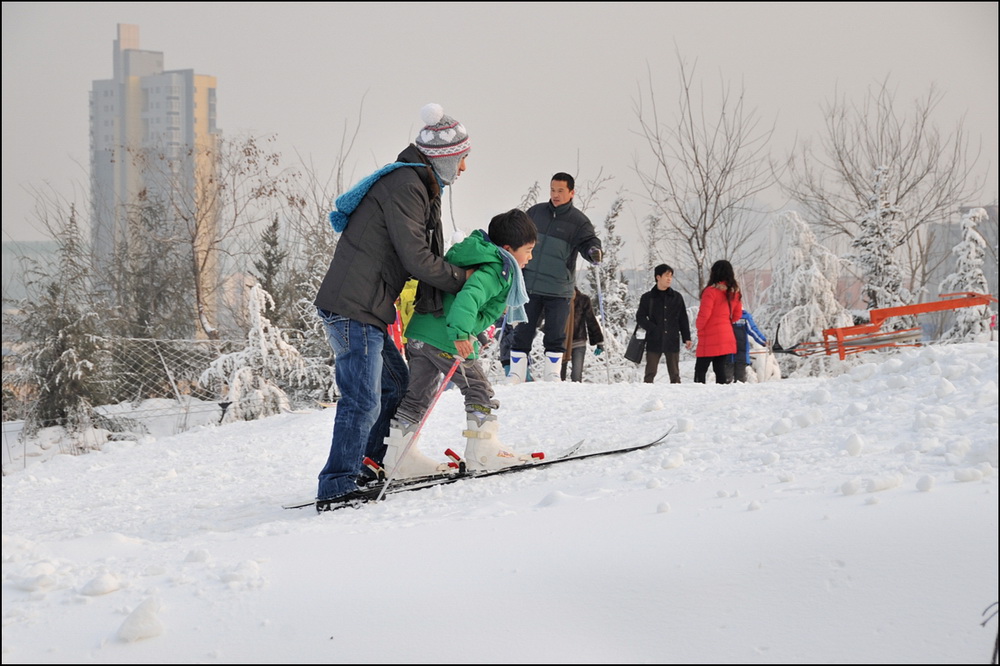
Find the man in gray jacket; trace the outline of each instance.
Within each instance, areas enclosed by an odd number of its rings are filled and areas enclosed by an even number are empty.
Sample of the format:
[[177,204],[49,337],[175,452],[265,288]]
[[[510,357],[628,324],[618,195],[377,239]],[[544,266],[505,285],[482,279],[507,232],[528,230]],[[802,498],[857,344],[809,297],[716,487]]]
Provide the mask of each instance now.
[[552,177],[550,185],[550,201],[532,206],[526,212],[535,223],[538,233],[538,240],[533,251],[533,257],[523,271],[529,302],[525,307],[527,320],[514,328],[509,376],[514,384],[526,380],[528,359],[539,323],[544,317],[543,342],[546,359],[544,363],[544,378],[548,381],[560,381],[562,357],[566,349],[566,325],[575,291],[575,272],[578,253],[596,266],[602,259],[602,245],[589,218],[573,206],[572,200],[575,193],[575,180],[570,174],[559,172]]
[[445,262],[441,215],[441,194],[465,169],[470,143],[464,126],[445,114],[439,104],[428,104],[420,111],[424,126],[413,143],[400,153],[395,163],[385,166],[336,199],[337,210],[330,214],[331,225],[342,233],[329,268],[314,300],[335,356],[335,374],[339,394],[329,458],[319,475],[316,510],[328,510],[333,502],[363,495],[357,481],[366,473],[362,462],[366,455],[381,462],[390,421],[408,387],[408,366],[387,332],[396,317],[395,302],[410,276],[420,280],[414,307],[419,312],[434,312],[442,310],[442,292],[458,293],[471,271]]

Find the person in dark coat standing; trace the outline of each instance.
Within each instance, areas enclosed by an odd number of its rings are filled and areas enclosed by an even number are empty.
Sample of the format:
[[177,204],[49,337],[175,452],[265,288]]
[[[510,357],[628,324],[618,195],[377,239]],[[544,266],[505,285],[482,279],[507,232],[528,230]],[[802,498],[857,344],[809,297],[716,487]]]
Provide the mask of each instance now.
[[415,312],[440,312],[443,307],[443,293],[458,293],[472,271],[445,262],[441,215],[442,190],[464,172],[471,143],[463,125],[445,114],[438,104],[427,104],[420,112],[425,125],[394,163],[381,168],[338,197],[329,221],[340,235],[333,258],[314,301],[335,357],[334,365],[339,397],[329,457],[318,477],[317,511],[329,510],[332,501],[361,494],[359,479],[363,484],[365,455],[381,463],[390,422],[408,386],[408,368],[387,329],[396,319],[395,302],[409,278],[419,279],[415,302]]
[[681,383],[679,364],[681,340],[689,351],[692,346],[689,321],[683,296],[672,288],[673,270],[668,264],[660,264],[654,269],[655,285],[652,289],[641,296],[636,316],[636,323],[646,331],[646,361],[644,383],[653,383],[656,375],[661,356],[664,357],[671,384]]
[[550,201],[531,206],[526,212],[534,222],[538,231],[538,240],[533,253],[533,258],[524,269],[524,278],[529,298],[526,310],[528,320],[515,326],[511,350],[510,378],[512,384],[526,381],[529,357],[539,324],[544,319],[543,338],[545,357],[542,375],[546,381],[560,381],[560,367],[566,347],[567,320],[574,295],[577,256],[581,256],[594,265],[600,264],[603,257],[602,245],[589,218],[573,205],[575,181],[572,175],[561,172],[554,174],[550,183]]
[[582,382],[582,377],[588,342],[595,346],[595,355],[599,355],[604,351],[603,344],[604,340],[603,333],[593,307],[591,298],[576,288],[575,295],[571,310],[572,315],[568,320],[569,329],[566,336],[572,341],[571,347],[563,356],[561,372],[561,379],[566,380],[567,367],[571,362],[572,368],[570,375],[573,382]]

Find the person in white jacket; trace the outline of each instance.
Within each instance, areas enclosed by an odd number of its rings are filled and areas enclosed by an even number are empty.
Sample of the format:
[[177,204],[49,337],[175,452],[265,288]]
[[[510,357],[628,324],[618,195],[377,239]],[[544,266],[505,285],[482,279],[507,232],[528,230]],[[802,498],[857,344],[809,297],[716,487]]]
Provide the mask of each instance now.
[[751,351],[751,364],[758,383],[769,381],[778,380],[782,379],[780,367],[775,355],[768,347],[758,344],[755,340],[751,339],[749,343]]

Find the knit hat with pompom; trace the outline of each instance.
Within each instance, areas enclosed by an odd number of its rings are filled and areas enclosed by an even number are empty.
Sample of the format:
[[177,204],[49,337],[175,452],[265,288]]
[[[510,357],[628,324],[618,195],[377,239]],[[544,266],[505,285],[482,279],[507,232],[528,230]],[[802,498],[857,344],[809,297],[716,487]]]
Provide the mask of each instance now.
[[417,135],[415,143],[419,150],[430,159],[433,167],[439,178],[446,184],[452,184],[458,176],[459,161],[470,152],[470,141],[464,125],[447,115],[439,104],[432,103],[424,106],[421,110],[421,118],[425,125]]

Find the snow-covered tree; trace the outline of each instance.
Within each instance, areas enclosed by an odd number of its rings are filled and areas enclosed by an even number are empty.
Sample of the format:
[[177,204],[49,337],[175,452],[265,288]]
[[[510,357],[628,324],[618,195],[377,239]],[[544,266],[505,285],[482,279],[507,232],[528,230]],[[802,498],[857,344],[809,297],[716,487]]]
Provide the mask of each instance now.
[[[983,268],[987,244],[977,229],[977,225],[989,218],[984,208],[976,208],[971,210],[962,218],[963,239],[952,249],[957,261],[955,271],[945,278],[941,285],[941,293],[964,292],[988,293],[989,287]],[[990,321],[992,314],[987,305],[956,309],[954,325],[942,336],[942,340],[957,341],[974,341],[988,338],[990,331]]]
[[[794,211],[787,211],[779,219],[782,240],[772,276],[772,283],[763,296],[764,304],[752,313],[758,325],[772,344],[780,333],[780,344],[787,349],[798,343],[821,341],[823,329],[848,326],[854,323],[851,314],[836,298],[841,265],[839,258],[819,242],[810,228]],[[823,371],[822,362],[809,361],[781,353],[779,360],[785,374],[818,374]]]
[[225,398],[230,403],[224,420],[251,420],[278,413],[290,407],[289,398],[283,387],[330,384],[330,368],[326,366],[310,366],[265,315],[265,310],[274,305],[271,298],[259,285],[255,284],[249,290],[247,307],[250,323],[246,348],[240,351],[220,356],[201,374],[200,383],[207,386],[215,384],[226,386]]
[[601,264],[596,267],[590,265],[584,274],[587,286],[583,290],[595,297],[595,308],[602,319],[602,325],[614,331],[623,330],[627,327],[634,314],[634,308],[629,298],[628,282],[623,273],[621,265],[621,255],[624,242],[622,237],[616,230],[616,223],[626,201],[619,195],[612,203],[611,207],[603,223],[603,230],[599,235],[602,241],[603,255]]
[[975,148],[961,118],[945,131],[938,119],[944,94],[932,83],[926,95],[906,105],[897,102],[894,87],[887,76],[883,82],[871,85],[860,99],[850,100],[839,94],[824,106],[825,132],[817,141],[800,143],[799,155],[788,161],[787,191],[799,204],[809,222],[821,231],[823,238],[840,236],[850,241],[861,235],[857,210],[866,207],[870,197],[870,174],[881,165],[892,166],[886,185],[889,200],[906,211],[905,217],[898,219],[899,267],[908,283],[915,289],[925,285],[919,280],[928,272],[926,264],[934,262],[935,246],[925,234],[935,224],[946,224],[960,204],[978,198],[984,179],[976,174],[981,152]]
[[[624,240],[615,228],[626,201],[619,193],[614,200],[603,222],[603,230],[597,234],[602,240],[603,254],[602,263],[596,267],[588,264],[584,279],[586,284],[581,290],[591,295],[601,324],[607,355],[598,363],[590,362],[584,365],[584,381],[608,381],[610,375],[611,381],[621,380],[620,371],[614,367],[622,357],[632,328],[636,306],[630,296],[628,281],[620,265]],[[584,276],[578,274],[578,282]]]
[[15,382],[25,392],[32,393],[36,398],[25,427],[26,434],[34,434],[41,428],[58,425],[72,432],[81,432],[91,424],[91,406],[103,400],[102,385],[98,376],[100,347],[96,333],[99,317],[91,307],[87,290],[90,280],[88,254],[84,246],[75,208],[72,207],[59,235],[58,262],[53,272],[41,271],[36,278],[29,282],[30,296],[21,302],[17,311],[5,317],[5,325],[9,323],[21,331],[24,350],[20,357]]
[[[900,220],[905,217],[904,211],[888,199],[889,169],[879,165],[872,177],[872,184],[866,207],[858,215],[858,234],[851,243],[852,251],[848,258],[859,267],[862,276],[864,297],[870,310],[908,305],[912,300],[911,294],[903,285],[902,274],[894,254],[901,243],[902,232]],[[915,327],[916,323],[914,316],[893,317],[886,324],[887,330],[898,330]]]

